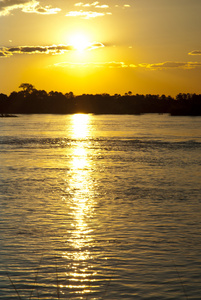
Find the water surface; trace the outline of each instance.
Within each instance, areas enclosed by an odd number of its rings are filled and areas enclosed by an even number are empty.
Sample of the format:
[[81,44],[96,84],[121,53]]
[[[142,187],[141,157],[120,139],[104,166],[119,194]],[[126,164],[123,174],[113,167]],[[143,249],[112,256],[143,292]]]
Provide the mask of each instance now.
[[23,115],[18,118],[1,118],[0,149],[1,164],[0,209],[1,243],[0,258],[1,268],[0,299],[17,299],[17,294],[10,281],[12,281],[22,299],[113,299],[200,299],[201,291],[201,197],[201,117],[172,117],[165,115],[122,116],[110,115],[78,115]]

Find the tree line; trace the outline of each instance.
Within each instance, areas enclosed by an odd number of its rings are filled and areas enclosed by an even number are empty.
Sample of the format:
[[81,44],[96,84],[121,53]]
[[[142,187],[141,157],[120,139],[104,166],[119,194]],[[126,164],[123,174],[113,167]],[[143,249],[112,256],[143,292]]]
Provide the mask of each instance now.
[[76,96],[71,92],[64,94],[56,91],[52,91],[48,93],[44,90],[38,90],[31,84],[27,83],[23,83],[19,86],[20,90],[19,92],[14,91],[8,97],[6,94],[0,93],[0,114],[60,114],[83,113],[106,114],[134,114],[157,113],[168,113],[172,115],[190,115],[194,116],[201,115],[201,94],[180,93],[174,98],[170,96],[146,94],[146,95],[137,94],[133,95],[130,91],[124,95],[116,94],[112,95],[104,93],[102,94],[84,94]]

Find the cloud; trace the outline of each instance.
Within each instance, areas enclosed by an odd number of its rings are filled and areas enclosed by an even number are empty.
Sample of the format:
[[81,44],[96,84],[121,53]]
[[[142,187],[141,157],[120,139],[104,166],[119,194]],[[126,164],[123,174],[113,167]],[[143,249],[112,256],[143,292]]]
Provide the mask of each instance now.
[[188,55],[201,55],[201,50],[195,50],[190,52],[189,51]]
[[130,67],[123,62],[118,62],[112,61],[110,62],[98,62],[94,63],[94,62],[83,63],[79,63],[63,62],[55,64],[54,63],[54,67],[59,67],[64,68],[69,67],[73,68],[78,67],[84,68],[88,67],[97,68],[104,68],[102,67],[111,68],[125,68]]
[[47,14],[54,14],[58,13],[61,9],[57,8],[53,8],[50,6],[41,6],[39,1],[35,0],[0,0],[0,16],[5,16],[10,14],[13,10],[20,9],[24,12],[27,13]]
[[109,6],[107,5],[98,5],[94,7],[99,8],[104,8],[102,9],[106,8],[109,8]]
[[74,48],[70,45],[52,45],[50,46],[24,46],[16,47],[4,48],[0,48],[0,56],[7,57],[11,56],[15,54],[50,54],[54,55],[58,54],[62,54],[68,51],[74,50]]
[[152,70],[175,69],[192,69],[201,68],[201,62],[168,62],[153,64],[145,64],[147,63],[141,64],[126,64],[123,62],[110,61],[112,62],[99,62],[95,63],[90,62],[86,63],[78,63],[64,62],[53,65],[56,67],[63,67],[61,68],[70,67],[72,68],[77,67],[83,67],[102,68],[104,67],[109,68],[130,68],[134,69],[139,68],[143,68]]
[[5,56],[10,56],[14,54],[36,54],[40,53],[45,54],[62,54],[67,51],[74,50],[74,48],[70,45],[52,45],[50,46],[24,46],[16,47],[4,48],[0,49],[0,53],[3,53],[7,55]]
[[129,66],[127,65],[123,62],[110,61],[112,62],[107,62],[103,63],[103,66],[111,68],[126,68]]
[[192,69],[199,68],[201,67],[201,63],[197,62],[169,62],[170,61],[166,62],[153,64],[149,64],[143,63],[145,64],[139,64],[138,66],[142,68],[150,69],[154,70],[171,69]]
[[[73,45],[52,45],[50,46],[26,46],[12,47],[8,47],[0,48],[0,57],[7,57],[11,56],[15,54],[45,54],[58,55],[63,54],[66,52],[76,50]],[[101,43],[97,42],[93,43],[90,43],[86,50],[92,50],[103,47],[105,46]]]
[[94,18],[107,15],[111,15],[113,13],[108,12],[104,13],[106,12],[102,12],[86,11],[81,10],[79,11],[71,11],[66,14],[66,16],[71,17],[82,17],[83,19],[87,19]]
[[75,6],[84,7],[88,7],[103,8],[109,8],[109,6],[104,4],[105,5],[99,5],[99,3],[97,0],[96,2],[88,3],[84,4],[83,2],[76,3]]
[[[111,15],[112,14],[111,12],[107,12],[91,11],[86,11],[81,10],[77,11],[69,11],[66,15],[66,16],[71,17],[80,17],[84,19],[87,19],[94,18],[107,15]],[[106,9],[110,7],[106,4],[100,5],[98,1],[96,1],[91,3],[86,3],[80,2],[73,4],[77,7],[88,8],[92,7],[90,8],[94,9]]]
[[51,6],[47,6],[43,7],[38,4],[40,3],[34,0],[32,2],[34,3],[30,3],[24,6],[22,10],[23,12],[28,13],[46,14],[56,14],[60,11],[62,10],[59,8],[52,8]]
[[83,2],[78,2],[80,3],[75,3],[74,6],[88,7],[97,5],[99,2],[94,2],[89,4],[89,3],[84,4]]
[[101,43],[97,42],[93,43],[91,43],[87,48],[87,50],[94,50],[95,49],[104,47],[105,46]]
[[125,4],[121,6],[117,4],[117,5],[114,6],[117,8],[123,8],[121,9],[129,8],[132,6],[128,4]]
[[137,68],[137,65],[133,64],[130,64],[129,67],[132,68]]
[[0,57],[7,57],[7,54],[5,52],[1,51],[0,52]]

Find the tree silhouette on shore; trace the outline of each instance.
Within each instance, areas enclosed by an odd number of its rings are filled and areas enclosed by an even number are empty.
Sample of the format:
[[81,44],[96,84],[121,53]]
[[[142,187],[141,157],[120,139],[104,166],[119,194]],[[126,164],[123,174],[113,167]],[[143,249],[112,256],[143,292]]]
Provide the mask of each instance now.
[[152,94],[142,95],[138,94],[134,95],[131,91],[129,91],[123,95],[118,94],[110,95],[105,93],[101,94],[84,94],[76,96],[71,91],[64,94],[56,91],[51,91],[48,93],[44,90],[38,90],[31,84],[27,83],[23,83],[19,86],[20,92],[13,91],[8,97],[6,94],[0,93],[0,114],[45,114],[49,113],[54,114],[89,113],[100,114],[127,114],[164,113],[168,113],[172,115],[193,115],[191,116],[201,115],[201,95],[199,94],[180,93],[174,98],[170,96],[160,95],[150,95]]

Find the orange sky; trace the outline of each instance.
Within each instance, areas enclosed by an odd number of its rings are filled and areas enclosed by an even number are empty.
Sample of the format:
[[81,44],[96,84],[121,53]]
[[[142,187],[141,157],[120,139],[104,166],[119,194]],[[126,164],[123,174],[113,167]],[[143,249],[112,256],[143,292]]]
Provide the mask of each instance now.
[[158,94],[175,95],[180,92],[191,93],[201,93],[201,86],[200,82],[201,74],[201,0],[125,0],[87,1],[81,2],[77,1],[43,0],[0,0],[0,93],[9,93],[17,89],[22,82],[32,83],[37,89],[44,89],[48,92],[54,90],[65,92],[73,91],[74,94],[95,93],[123,94],[129,91],[142,94]]

